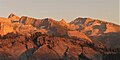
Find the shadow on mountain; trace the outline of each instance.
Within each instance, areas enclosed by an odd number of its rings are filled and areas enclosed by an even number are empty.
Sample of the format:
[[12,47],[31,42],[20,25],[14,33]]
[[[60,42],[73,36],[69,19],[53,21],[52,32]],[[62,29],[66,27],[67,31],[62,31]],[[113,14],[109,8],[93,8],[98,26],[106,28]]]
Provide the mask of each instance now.
[[120,32],[113,32],[109,33],[106,33],[99,36],[93,36],[89,37],[93,40],[93,42],[99,41],[103,44],[108,48],[120,48],[120,42],[119,44],[120,40],[120,36],[119,38],[120,34]]
[[34,48],[30,48],[32,49],[29,49],[23,53],[21,54],[20,59],[21,60],[28,60],[29,57],[34,53],[36,49]]

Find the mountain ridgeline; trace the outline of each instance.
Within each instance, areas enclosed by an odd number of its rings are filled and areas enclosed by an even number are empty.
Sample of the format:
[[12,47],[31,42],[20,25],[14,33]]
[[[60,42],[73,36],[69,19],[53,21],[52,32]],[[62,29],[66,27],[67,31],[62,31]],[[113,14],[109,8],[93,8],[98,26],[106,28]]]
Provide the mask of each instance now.
[[51,18],[38,19],[26,16],[19,17],[12,13],[12,14],[9,15],[8,18],[0,17],[0,60],[118,60],[120,59],[119,55],[120,57],[120,25],[115,24],[110,22],[102,21],[97,19],[87,18],[83,18],[79,17],[72,21],[68,23],[63,19],[62,19],[59,21],[57,21]]

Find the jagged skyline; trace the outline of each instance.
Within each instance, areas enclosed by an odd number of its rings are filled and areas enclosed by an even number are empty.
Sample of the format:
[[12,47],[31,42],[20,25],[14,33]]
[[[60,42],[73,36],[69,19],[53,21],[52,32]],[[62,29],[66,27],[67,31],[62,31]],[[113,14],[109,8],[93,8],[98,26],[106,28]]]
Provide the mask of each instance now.
[[84,60],[116,60],[120,59],[120,37],[120,25],[114,24],[112,23],[99,20],[94,20],[90,18],[77,18],[69,23],[65,23],[64,19],[60,21],[57,21],[51,18],[39,19],[34,18],[25,16],[20,17],[14,14],[11,14],[7,17],[9,18],[0,17],[0,60],[42,60]]
[[48,17],[58,20],[59,20],[63,18],[68,22],[69,22],[77,17],[89,17],[99,19],[104,19],[109,22],[113,22],[114,23],[119,24],[119,0],[94,0],[90,1],[86,0],[59,0],[60,1],[52,0],[51,1],[45,0],[36,0],[32,1],[28,0],[10,0],[12,1],[4,0],[0,0],[1,4],[0,2],[0,11],[1,9],[0,14],[1,12],[0,16],[6,17],[11,13],[15,13],[16,15],[23,16],[25,13],[28,17],[29,16],[37,18],[41,18]]

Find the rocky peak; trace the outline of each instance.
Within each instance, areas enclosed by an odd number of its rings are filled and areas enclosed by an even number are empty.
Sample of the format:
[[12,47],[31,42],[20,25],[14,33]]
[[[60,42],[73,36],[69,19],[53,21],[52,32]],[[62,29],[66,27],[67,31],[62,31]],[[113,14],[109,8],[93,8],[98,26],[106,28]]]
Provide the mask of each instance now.
[[19,21],[20,18],[16,15],[12,13],[8,16],[8,18],[11,22],[18,21]]
[[14,13],[12,13],[7,17],[10,18],[17,15],[14,14]]
[[46,18],[44,19],[43,20],[43,21],[50,22],[55,22],[55,20],[51,18]]
[[88,18],[79,17],[77,18],[75,19],[77,20],[86,20]]
[[84,24],[87,19],[88,18],[83,18],[79,17],[74,20],[69,23],[71,24],[80,25]]
[[62,18],[60,22],[66,23],[67,22],[63,19]]
[[59,22],[60,25],[65,27],[69,27],[69,24],[67,23],[66,22],[64,19],[61,19]]
[[25,16],[22,16],[20,19],[20,23],[27,25],[34,24],[34,23],[37,19]]
[[42,20],[43,23],[41,24],[46,25],[50,25],[48,24],[52,25],[56,25],[57,23],[58,22],[51,18],[46,18]]

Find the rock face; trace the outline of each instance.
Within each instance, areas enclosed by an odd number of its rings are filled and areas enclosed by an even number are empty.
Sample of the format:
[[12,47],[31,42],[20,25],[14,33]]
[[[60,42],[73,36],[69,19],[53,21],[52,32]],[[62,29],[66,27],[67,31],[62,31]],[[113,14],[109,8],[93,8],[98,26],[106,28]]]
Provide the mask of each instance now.
[[89,37],[87,36],[83,33],[76,31],[68,31],[68,35],[71,37],[79,38],[84,39],[90,42],[92,42],[91,39],[87,38]]
[[[49,18],[42,19],[38,19],[25,16],[19,17],[12,13],[13,14],[10,14],[8,18],[6,18],[0,17],[0,60],[104,60],[109,59],[107,60],[113,59],[111,60],[119,59],[120,53],[120,42],[119,44],[120,37],[119,39],[120,33],[120,26],[112,23],[103,21],[97,20],[90,18],[82,18],[80,17],[74,20],[69,23],[65,22],[65,21],[63,18],[61,21],[57,21],[53,19]],[[113,58],[108,58],[111,57]]]
[[10,20],[6,18],[2,18],[1,16],[0,21],[0,35],[4,35],[10,32],[13,32],[13,28]]
[[20,22],[19,21],[20,18],[14,14],[12,12],[8,17],[9,21],[10,19],[12,23],[16,22]]
[[[21,60],[19,59],[26,60],[65,60],[63,59],[67,60],[71,60],[71,59],[75,60],[79,60],[80,57],[78,56],[82,54],[82,53],[85,54],[83,53],[88,51],[87,50],[83,51],[85,50],[83,49],[87,49],[83,47],[89,47],[89,44],[93,44],[91,43],[87,42],[83,40],[75,40],[71,38],[66,38],[51,36],[47,36],[40,34],[42,33],[37,32],[33,34],[31,35],[33,36],[26,36],[18,34],[17,35],[13,33],[8,34],[4,36],[0,39],[1,52],[4,52],[1,54],[7,54],[9,55],[7,56],[7,55],[5,57],[6,59],[10,57],[7,57],[10,56],[11,56],[12,59]],[[98,52],[99,51],[95,51],[90,53],[91,55],[91,53],[95,54],[99,54],[98,53],[94,53],[94,52]],[[90,59],[93,57],[89,56],[86,56],[86,58]],[[93,49],[93,47],[89,48],[92,49]],[[81,44],[82,43],[84,44]],[[88,44],[85,44],[86,43]]]
[[70,24],[74,24],[79,26],[80,27],[76,30],[82,32],[89,36],[93,36],[98,35],[105,33],[116,32],[120,32],[120,26],[112,23],[98,20],[95,20],[91,18],[82,18],[80,17],[76,19],[75,20],[70,22]]
[[107,48],[112,48],[112,49],[116,48],[120,48],[120,44],[119,43],[120,39],[119,34],[120,36],[120,32],[115,33],[117,32],[113,32],[111,33],[106,33],[102,35],[98,36],[91,36],[91,39],[95,40],[99,40],[100,41],[105,45],[106,45]]

